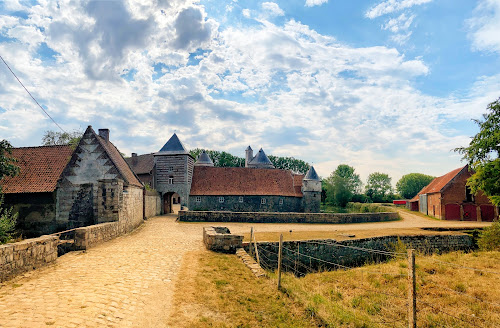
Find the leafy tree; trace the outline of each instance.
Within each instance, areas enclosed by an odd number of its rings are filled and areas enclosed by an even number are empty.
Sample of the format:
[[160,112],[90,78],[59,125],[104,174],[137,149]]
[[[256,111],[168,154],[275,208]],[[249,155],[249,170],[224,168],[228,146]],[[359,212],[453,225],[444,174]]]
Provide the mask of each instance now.
[[69,145],[73,147],[77,146],[83,134],[82,131],[75,130],[71,132],[64,132],[50,131],[45,131],[45,132],[42,138],[42,143],[44,146],[57,145]]
[[[0,244],[7,242],[10,240],[12,232],[13,232],[16,224],[17,217],[17,213],[12,214],[12,208],[4,208],[4,197],[1,193],[1,184],[0,186]],[[12,147],[10,143],[6,140],[2,140],[0,143],[0,180],[6,176],[14,176],[18,174],[19,168],[15,164],[16,160],[11,156],[12,152]]]
[[385,202],[389,199],[392,194],[391,178],[387,174],[378,172],[373,172],[368,177],[367,184],[365,188],[366,195],[371,198],[373,202]]
[[356,174],[354,168],[345,164],[340,164],[326,180],[326,201],[335,205],[345,207],[348,202],[350,202],[355,194],[359,193],[361,186],[361,181],[358,174]]
[[275,167],[279,169],[290,170],[297,173],[306,174],[310,167],[310,165],[304,161],[293,157],[282,157],[271,155],[268,156],[268,157]]
[[411,173],[403,176],[396,184],[396,188],[402,197],[402,198],[409,199],[413,198],[421,189],[429,184],[434,178],[434,177],[427,175],[419,173]]
[[488,105],[488,112],[483,115],[483,120],[473,120],[480,128],[480,132],[473,137],[468,147],[464,147],[456,148],[455,151],[459,152],[475,172],[468,180],[467,184],[474,194],[481,190],[486,194],[494,205],[500,206],[500,105],[500,98]]

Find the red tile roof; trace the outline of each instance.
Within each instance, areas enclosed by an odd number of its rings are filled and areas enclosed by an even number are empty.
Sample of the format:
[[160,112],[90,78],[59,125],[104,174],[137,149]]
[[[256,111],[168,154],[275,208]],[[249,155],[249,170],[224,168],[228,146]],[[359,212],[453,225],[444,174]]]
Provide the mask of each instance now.
[[277,169],[241,168],[231,167],[203,167],[195,166],[194,171],[190,195],[196,196],[209,195],[215,196],[220,195],[266,195],[287,196],[302,197],[301,187],[303,175],[295,175],[289,171]]
[[419,195],[422,194],[427,194],[441,192],[442,189],[455,177],[464,169],[466,169],[467,165],[466,166],[459,168],[456,169],[442,176],[434,178],[431,182],[420,191],[419,191],[417,195],[410,200],[410,202],[418,201],[419,199]]
[[71,157],[73,150],[69,145],[60,145],[58,146],[46,146],[34,147],[14,148],[11,155],[19,161],[16,164],[20,169],[19,175],[12,177],[5,177],[0,181],[3,193],[26,193],[51,192],[55,190],[57,182],[63,170]]

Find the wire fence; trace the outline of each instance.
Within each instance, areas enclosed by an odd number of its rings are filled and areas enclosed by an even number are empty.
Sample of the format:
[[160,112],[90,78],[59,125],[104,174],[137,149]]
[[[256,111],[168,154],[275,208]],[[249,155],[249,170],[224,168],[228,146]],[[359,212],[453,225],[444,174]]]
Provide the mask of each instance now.
[[[452,288],[427,277],[424,282],[422,269],[417,275],[415,269],[415,260],[413,256],[413,268],[409,256],[410,252],[393,251],[386,249],[378,249],[342,244],[332,240],[315,240],[313,241],[298,241],[283,243],[254,243],[251,247],[259,254],[261,267],[272,272],[278,268],[278,272],[285,271],[291,273],[297,277],[302,277],[308,274],[324,271],[348,271],[354,269],[362,275],[362,279],[356,284],[350,284],[346,287],[342,278],[333,279],[333,275],[328,277],[340,286],[376,295],[399,300],[398,304],[407,308],[403,310],[405,317],[397,316],[388,320],[375,321],[367,319],[367,323],[377,324],[394,327],[394,323],[417,327],[417,316],[427,316],[431,314],[441,314],[450,320],[452,325],[458,326],[483,327],[500,327],[500,322],[494,321],[499,318],[494,313],[500,313],[500,303],[483,296],[473,295],[460,288]],[[398,279],[409,277],[405,293],[395,293],[391,290],[377,289],[366,287],[363,281],[377,275],[391,279]],[[399,272],[389,272],[362,268],[363,264],[384,261],[388,259],[409,260],[406,268],[400,264]],[[494,270],[486,270],[436,259],[426,255],[425,259],[443,266],[448,266],[457,272],[461,270],[473,271],[481,275],[489,275],[496,278],[500,273]],[[359,261],[349,261],[345,254],[337,257],[332,249],[343,249],[355,254],[359,252],[368,254],[365,262]],[[441,290],[445,298],[452,294],[456,299],[449,305],[447,299],[429,301],[429,297],[424,299],[424,293],[432,292],[435,296]],[[456,310],[457,306],[464,303],[471,304],[468,308],[479,307],[483,316],[473,313],[462,312],[457,315]],[[312,251],[321,246],[327,246],[323,251],[329,252],[330,257],[318,257],[317,251]],[[415,281],[419,275],[418,294]],[[281,276],[277,278],[280,284]]]

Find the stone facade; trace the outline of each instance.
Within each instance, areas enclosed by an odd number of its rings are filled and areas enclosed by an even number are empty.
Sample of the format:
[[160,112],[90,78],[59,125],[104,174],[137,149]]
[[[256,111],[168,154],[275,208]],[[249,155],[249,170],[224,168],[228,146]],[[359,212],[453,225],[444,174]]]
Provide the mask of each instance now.
[[297,197],[275,196],[189,196],[189,209],[195,211],[223,211],[246,212],[260,211],[265,212],[271,211],[276,212],[299,212],[302,208],[302,199]]
[[236,253],[237,249],[242,247],[243,235],[235,235],[231,234],[228,228],[224,227],[203,227],[203,241],[207,249],[218,252],[229,253]]
[[85,250],[107,241],[108,241],[132,231],[140,225],[144,220],[132,221],[110,222],[78,228],[75,231],[75,249],[80,250]]
[[219,211],[179,211],[179,221],[194,222],[239,222],[262,223],[327,223],[331,224],[354,223],[379,222],[397,220],[399,217],[397,213],[393,212],[369,213],[293,213],[285,212],[281,213],[277,212],[241,212]]
[[57,259],[57,247],[59,239],[57,236],[42,236],[42,237],[25,240],[15,243],[0,245],[0,282],[3,282],[19,274],[44,266],[53,262]]
[[155,154],[155,182],[156,190],[161,193],[164,200],[168,200],[166,196],[173,193],[179,194],[182,206],[188,206],[188,199],[191,187],[194,164],[194,159],[188,154],[166,154],[164,155],[160,153]]
[[145,192],[144,199],[144,214],[145,218],[148,218],[156,216],[161,214],[161,198],[159,194],[155,191],[146,190]]

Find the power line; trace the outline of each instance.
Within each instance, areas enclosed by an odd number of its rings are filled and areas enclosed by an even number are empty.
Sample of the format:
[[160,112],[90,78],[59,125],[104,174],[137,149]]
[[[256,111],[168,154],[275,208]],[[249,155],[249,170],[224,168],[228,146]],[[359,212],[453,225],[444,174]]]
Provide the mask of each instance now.
[[38,102],[28,90],[24,85],[6,62],[0,54],[0,57],[9,70],[14,76],[21,85],[30,96],[35,102],[42,110],[53,122],[60,130],[66,133],[66,131],[51,117],[48,113]]

